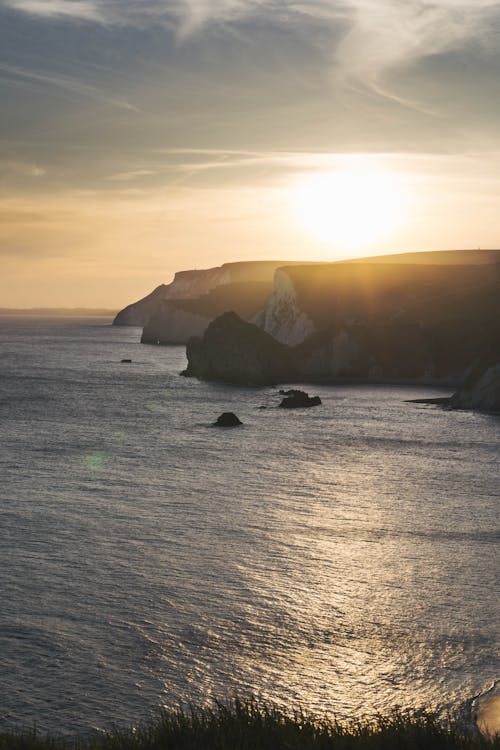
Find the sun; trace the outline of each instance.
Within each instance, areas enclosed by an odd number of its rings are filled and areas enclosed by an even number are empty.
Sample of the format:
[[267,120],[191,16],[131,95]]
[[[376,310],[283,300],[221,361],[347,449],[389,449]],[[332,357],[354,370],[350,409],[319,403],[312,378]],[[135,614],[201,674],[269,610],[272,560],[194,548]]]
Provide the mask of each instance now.
[[317,240],[340,249],[362,248],[375,243],[385,238],[397,229],[405,220],[407,197],[401,177],[373,169],[350,167],[329,172],[308,174],[299,178],[291,193],[292,199],[292,209],[298,222]]

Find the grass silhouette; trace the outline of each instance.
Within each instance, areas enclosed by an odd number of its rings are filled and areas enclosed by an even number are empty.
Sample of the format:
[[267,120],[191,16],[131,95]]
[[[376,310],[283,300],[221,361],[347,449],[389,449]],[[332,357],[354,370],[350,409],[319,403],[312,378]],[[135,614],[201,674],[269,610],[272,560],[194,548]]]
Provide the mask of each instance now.
[[235,699],[226,703],[217,703],[212,707],[164,710],[151,722],[135,727],[114,730],[91,738],[78,737],[70,739],[42,736],[35,732],[0,733],[0,750],[436,750],[500,750],[500,735],[488,739],[456,719],[441,720],[432,712],[394,712],[386,716],[378,716],[371,720],[356,720],[340,722],[327,716],[318,716],[300,711],[288,712],[260,701]]

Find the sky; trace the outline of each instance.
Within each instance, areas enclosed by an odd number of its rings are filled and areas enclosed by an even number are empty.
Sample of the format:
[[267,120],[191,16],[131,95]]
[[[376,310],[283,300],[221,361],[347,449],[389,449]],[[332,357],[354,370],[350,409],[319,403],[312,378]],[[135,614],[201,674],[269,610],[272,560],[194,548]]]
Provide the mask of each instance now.
[[175,271],[249,259],[326,260],[408,251],[500,246],[500,1],[465,0],[0,0],[0,307],[78,306],[119,308],[170,280]]

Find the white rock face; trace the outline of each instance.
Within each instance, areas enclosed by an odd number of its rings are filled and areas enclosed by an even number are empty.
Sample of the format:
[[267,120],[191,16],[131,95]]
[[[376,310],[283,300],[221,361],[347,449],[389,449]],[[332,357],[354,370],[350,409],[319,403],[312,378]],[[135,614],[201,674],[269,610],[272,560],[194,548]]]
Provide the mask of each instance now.
[[114,325],[137,326],[145,326],[151,317],[157,310],[163,300],[178,299],[193,299],[209,292],[219,285],[227,284],[233,281],[231,267],[223,266],[209,269],[184,271],[176,273],[172,282],[166,285],[160,285],[153,292],[137,302],[131,304],[118,313],[114,321]]
[[316,331],[314,324],[310,318],[299,309],[296,291],[288,274],[284,269],[279,269],[275,272],[273,292],[263,312],[259,317],[257,324],[276,339],[282,343],[293,346],[303,342],[308,337]]
[[232,281],[231,269],[223,266],[206,270],[190,271],[184,271],[176,273],[173,280],[165,289],[164,299],[193,299],[209,292],[217,286],[227,284]]
[[500,362],[489,367],[482,372],[479,377],[469,384],[464,385],[452,399],[452,403],[459,408],[466,408],[477,409],[487,411],[500,411]]
[[232,263],[228,263],[218,267],[208,269],[192,270],[177,272],[170,284],[160,286],[147,296],[129,305],[118,313],[114,321],[114,325],[125,325],[144,326],[155,313],[164,300],[187,299],[192,299],[205,295],[217,287],[237,282],[269,282],[276,268],[288,262],[272,261],[243,261]]

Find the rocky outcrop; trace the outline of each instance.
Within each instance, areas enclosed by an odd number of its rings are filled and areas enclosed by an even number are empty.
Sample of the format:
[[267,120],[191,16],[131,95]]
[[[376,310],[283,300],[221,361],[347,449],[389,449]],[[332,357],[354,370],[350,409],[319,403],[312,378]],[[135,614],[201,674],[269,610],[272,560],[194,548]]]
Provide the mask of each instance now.
[[[211,323],[203,337],[191,340],[187,346],[188,367],[186,373],[203,379],[242,383],[269,384],[280,382],[333,382],[340,379],[358,382],[395,382],[455,387],[460,385],[469,366],[484,350],[491,350],[497,335],[497,322],[500,317],[500,302],[497,285],[492,274],[493,284],[475,289],[472,294],[454,294],[452,300],[439,296],[435,302],[425,294],[421,300],[420,321],[417,316],[418,306],[414,298],[411,314],[390,314],[390,302],[383,300],[384,314],[365,313],[357,319],[339,313],[330,323],[296,346],[285,345],[257,327],[241,320],[238,316],[222,316]],[[493,381],[480,381],[488,393],[494,388]],[[500,363],[500,348],[497,343],[495,351]],[[370,305],[374,296],[372,289]]]
[[413,382],[425,382],[428,354],[421,340],[421,334],[417,328],[409,330],[407,326],[398,326],[389,331],[382,327],[354,326],[336,331],[319,333],[299,345],[292,347],[282,344],[258,327],[243,320],[233,313],[220,316],[209,325],[204,335],[190,340],[187,347],[188,366],[184,374],[207,380],[217,380],[239,384],[272,384],[282,382],[330,382],[336,379],[383,381],[388,380],[405,380]]
[[243,320],[231,311],[224,314],[210,323],[203,337],[189,339],[186,350],[188,366],[182,375],[190,377],[241,384],[261,385],[279,382],[294,374],[295,365],[291,348],[281,344],[256,326]]
[[[233,283],[256,282],[271,282],[275,271],[280,265],[290,265],[289,261],[246,261],[224,264],[218,267],[206,269],[181,271],[176,273],[171,283],[161,285],[143,299],[129,305],[117,314],[114,321],[114,325],[136,325],[145,326],[150,318],[157,313],[162,302],[166,300],[184,300],[193,299],[205,295],[217,287]],[[190,337],[186,335],[184,342]]]
[[217,419],[215,423],[214,421],[214,426],[223,427],[233,427],[242,425],[241,420],[232,412],[223,412]]
[[281,400],[279,407],[282,408],[289,409],[306,408],[322,404],[321,400],[319,396],[309,396],[305,391],[293,389],[283,393],[287,396]]
[[473,366],[459,389],[451,398],[449,404],[451,408],[462,409],[471,409],[492,412],[500,412],[500,357],[484,356]]
[[211,321],[225,312],[234,311],[243,319],[250,320],[262,309],[272,290],[272,280],[266,281],[229,283],[217,287],[207,294],[191,299],[163,301],[144,327],[141,339],[141,343],[170,344],[186,343],[189,338],[202,335]]

